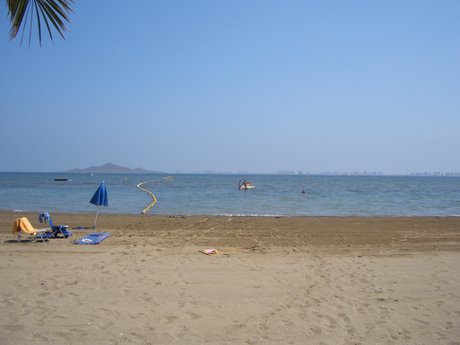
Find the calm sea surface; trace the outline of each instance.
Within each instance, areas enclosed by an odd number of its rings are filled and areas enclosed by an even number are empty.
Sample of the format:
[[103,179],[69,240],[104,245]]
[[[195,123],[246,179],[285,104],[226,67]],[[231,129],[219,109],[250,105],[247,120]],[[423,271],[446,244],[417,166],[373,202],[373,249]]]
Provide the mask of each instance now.
[[[152,200],[148,194],[136,188],[137,183],[149,181],[144,187],[150,190],[157,198],[157,204],[150,210],[150,214],[177,215],[240,215],[329,216],[460,216],[460,177],[333,176],[325,176],[299,175],[295,176],[273,175],[175,175],[172,180],[165,179],[165,175],[147,175],[97,174],[93,176],[84,174],[24,173],[0,173],[0,210],[66,212],[93,212],[96,208],[88,202],[102,180],[106,182],[108,190],[109,206],[102,209],[105,213],[128,214],[139,214]],[[255,190],[239,191],[236,184],[242,177],[251,180],[255,186]],[[53,180],[59,177],[72,179],[68,182],[57,182]]]

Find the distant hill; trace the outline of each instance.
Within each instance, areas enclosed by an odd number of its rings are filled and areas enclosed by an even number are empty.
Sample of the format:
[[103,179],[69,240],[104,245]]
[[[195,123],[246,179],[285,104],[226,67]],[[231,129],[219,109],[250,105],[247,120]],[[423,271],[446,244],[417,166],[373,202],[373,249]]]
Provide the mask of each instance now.
[[130,174],[151,173],[155,173],[155,171],[149,171],[141,168],[137,168],[133,169],[111,163],[107,163],[100,166],[92,166],[87,168],[81,169],[72,169],[65,172],[72,173],[119,173]]

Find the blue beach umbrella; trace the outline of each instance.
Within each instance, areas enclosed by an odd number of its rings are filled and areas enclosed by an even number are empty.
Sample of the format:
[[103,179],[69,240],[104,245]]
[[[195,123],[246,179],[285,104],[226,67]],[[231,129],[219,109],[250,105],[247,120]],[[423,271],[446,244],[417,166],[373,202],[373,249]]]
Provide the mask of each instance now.
[[93,228],[96,228],[97,220],[100,209],[100,206],[108,206],[108,202],[107,189],[104,181],[103,180],[94,194],[90,201],[90,203],[96,205],[97,207],[97,211],[95,220]]

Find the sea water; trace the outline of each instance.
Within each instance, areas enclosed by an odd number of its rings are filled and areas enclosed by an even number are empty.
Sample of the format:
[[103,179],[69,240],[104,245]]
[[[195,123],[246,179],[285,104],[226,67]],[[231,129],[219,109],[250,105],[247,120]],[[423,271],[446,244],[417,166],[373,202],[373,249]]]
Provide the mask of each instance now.
[[[108,191],[109,206],[100,208],[103,213],[126,214],[139,214],[152,200],[151,196],[135,187],[139,183],[149,181],[142,186],[151,191],[157,199],[156,205],[150,209],[149,214],[176,215],[234,215],[277,216],[460,216],[460,177],[376,176],[324,176],[302,175],[263,175],[179,174],[167,179],[167,175],[155,174],[94,174],[16,173],[0,173],[0,210],[64,212],[94,212],[96,207],[88,202],[101,182],[105,181]],[[255,184],[255,189],[240,191],[237,182],[244,177]],[[71,180],[65,182],[53,181],[61,176]]]

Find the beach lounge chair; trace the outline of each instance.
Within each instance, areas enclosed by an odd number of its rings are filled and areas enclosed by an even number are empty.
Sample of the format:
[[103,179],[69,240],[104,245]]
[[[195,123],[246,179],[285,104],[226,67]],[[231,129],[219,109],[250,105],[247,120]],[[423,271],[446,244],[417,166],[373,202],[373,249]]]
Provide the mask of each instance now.
[[52,236],[51,228],[46,228],[38,229],[34,228],[30,222],[27,217],[22,217],[16,219],[13,224],[12,231],[13,234],[17,234],[18,241],[21,241],[21,233],[30,236],[34,236],[35,239],[40,239],[44,242]]
[[52,234],[51,237],[58,238],[60,237],[65,238],[72,236],[72,232],[68,229],[70,227],[67,225],[54,225],[54,224],[50,215],[47,211],[43,213],[39,214],[39,220],[42,224],[42,222],[47,223],[51,226],[51,230]]

